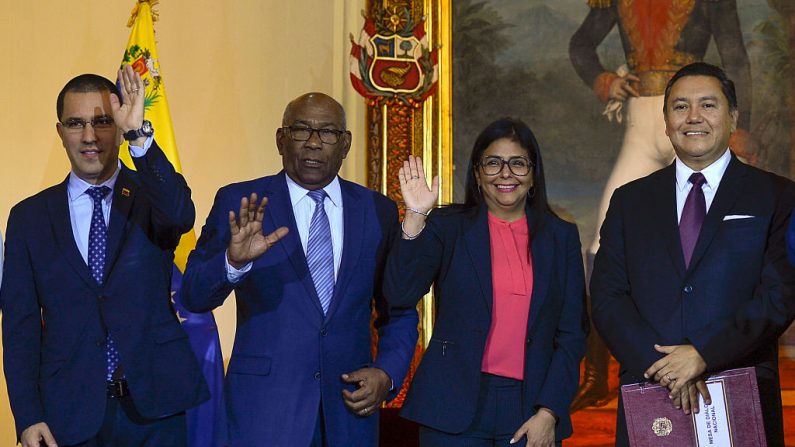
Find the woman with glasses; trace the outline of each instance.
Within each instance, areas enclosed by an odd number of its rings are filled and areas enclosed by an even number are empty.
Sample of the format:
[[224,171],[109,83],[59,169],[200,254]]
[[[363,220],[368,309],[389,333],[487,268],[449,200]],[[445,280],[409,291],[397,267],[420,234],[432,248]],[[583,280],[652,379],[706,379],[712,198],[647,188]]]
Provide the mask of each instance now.
[[576,226],[557,217],[548,207],[541,156],[533,132],[521,121],[507,118],[489,124],[476,139],[467,171],[465,203],[432,210],[438,199],[438,177],[428,187],[419,158],[410,156],[398,173],[406,208],[401,241],[393,247],[387,262],[384,291],[391,307],[397,310],[413,307],[435,282],[436,315],[433,334],[404,403],[402,416],[419,423],[421,446],[500,446],[512,444],[532,446],[559,445],[572,431],[568,408],[578,387],[580,359],[584,356],[587,319],[583,309],[584,283],[580,244]]

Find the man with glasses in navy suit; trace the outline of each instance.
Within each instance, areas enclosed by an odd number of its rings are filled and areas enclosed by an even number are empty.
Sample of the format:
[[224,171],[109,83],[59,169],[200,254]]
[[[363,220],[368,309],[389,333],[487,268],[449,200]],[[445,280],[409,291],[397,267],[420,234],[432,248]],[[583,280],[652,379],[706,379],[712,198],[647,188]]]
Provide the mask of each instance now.
[[[144,118],[144,88],[142,80],[128,65],[119,70],[120,89],[104,77],[84,73],[68,82],[58,96],[56,129],[70,161],[71,171],[64,181],[21,202],[11,210],[7,230],[5,276],[0,293],[5,377],[19,440],[23,447],[56,446],[179,447],[187,444],[185,411],[210,397],[202,373],[170,301],[170,286],[174,251],[182,234],[192,229],[195,213],[188,186],[155,143],[151,126]],[[129,141],[135,172],[119,161],[118,154],[122,136]]]
[[[230,185],[219,190],[195,251],[190,255],[183,282],[183,302],[190,311],[206,311],[219,306],[234,289],[237,306],[237,331],[226,379],[229,438],[231,446],[377,446],[378,407],[398,393],[415,349],[418,319],[416,310],[390,316],[380,288],[387,251],[400,232],[396,204],[384,196],[340,178],[337,173],[351,146],[351,133],[346,129],[344,109],[337,101],[321,93],[307,93],[292,101],[285,109],[281,127],[276,130],[276,142],[284,168],[279,174]],[[372,358],[371,316],[373,307],[377,313],[378,346],[376,358]]]

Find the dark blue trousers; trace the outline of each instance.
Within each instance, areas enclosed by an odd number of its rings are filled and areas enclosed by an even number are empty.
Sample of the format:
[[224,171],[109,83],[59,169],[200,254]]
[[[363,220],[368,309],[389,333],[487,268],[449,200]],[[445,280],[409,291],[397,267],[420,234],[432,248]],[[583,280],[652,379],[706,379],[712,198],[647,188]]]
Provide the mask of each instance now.
[[527,442],[524,438],[516,444],[509,443],[513,435],[525,421],[522,414],[522,382],[514,379],[483,373],[481,380],[476,413],[470,427],[462,433],[458,434],[445,433],[425,426],[420,426],[420,446],[427,447],[507,447],[523,446]]
[[94,438],[73,447],[187,447],[187,434],[185,412],[159,419],[146,419],[136,409],[130,397],[114,398],[108,397],[105,415],[100,431]]
[[483,373],[481,380],[477,408],[472,424],[467,430],[459,434],[452,434],[441,432],[425,426],[420,427],[420,445],[424,447],[444,447],[448,446],[467,447],[487,447],[498,446],[513,447],[509,442],[514,433],[523,423],[521,408],[522,382],[518,380]]

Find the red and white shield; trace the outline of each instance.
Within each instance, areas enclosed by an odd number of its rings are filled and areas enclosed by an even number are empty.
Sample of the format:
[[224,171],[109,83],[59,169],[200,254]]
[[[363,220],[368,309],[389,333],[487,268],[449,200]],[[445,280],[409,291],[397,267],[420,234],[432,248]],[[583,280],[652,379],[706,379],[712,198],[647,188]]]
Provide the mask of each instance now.
[[413,34],[407,37],[396,35],[386,36],[375,34],[370,38],[369,43],[373,52],[374,59],[369,68],[368,76],[373,86],[380,91],[391,93],[414,93],[422,87],[425,78],[418,61],[422,55],[422,44]]

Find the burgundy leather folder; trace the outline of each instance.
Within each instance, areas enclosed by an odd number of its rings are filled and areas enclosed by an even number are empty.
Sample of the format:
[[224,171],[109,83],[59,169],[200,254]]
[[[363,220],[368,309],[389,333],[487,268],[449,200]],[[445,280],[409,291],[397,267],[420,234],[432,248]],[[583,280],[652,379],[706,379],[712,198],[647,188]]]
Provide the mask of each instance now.
[[630,445],[634,447],[677,447],[690,446],[739,447],[766,446],[755,368],[742,368],[723,371],[710,376],[707,381],[713,404],[709,406],[702,405],[698,414],[685,415],[681,409],[676,409],[668,396],[668,389],[657,384],[641,383],[621,386]]

